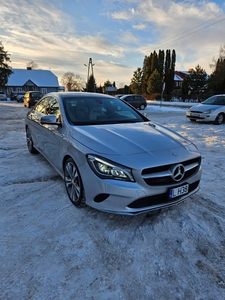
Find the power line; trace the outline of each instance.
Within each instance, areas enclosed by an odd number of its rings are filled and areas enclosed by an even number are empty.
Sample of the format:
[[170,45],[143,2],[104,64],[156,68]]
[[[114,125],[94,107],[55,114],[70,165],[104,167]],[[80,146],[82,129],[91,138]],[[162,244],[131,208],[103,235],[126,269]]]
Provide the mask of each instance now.
[[[203,23],[192,28],[172,37],[165,40],[164,42],[170,41],[170,39],[172,43],[173,42],[180,40],[205,29],[212,26],[225,20],[225,18],[224,18],[213,23],[203,27],[197,30],[193,31],[191,30],[194,30],[196,28],[203,26],[203,25],[213,21],[213,20],[218,19],[218,17],[224,16],[224,14],[221,14],[221,15],[214,17],[216,18],[210,19],[210,20]],[[126,57],[120,60],[126,60],[135,56],[140,55],[140,54],[141,53],[136,51],[135,53],[128,55],[126,55]],[[167,45],[169,43],[165,43],[163,44],[158,46],[158,48],[162,48],[162,47]],[[143,49],[144,52],[146,48],[146,53],[148,49],[149,51],[149,47],[147,47]],[[186,32],[190,32],[189,34],[183,35],[184,33],[188,33]]]

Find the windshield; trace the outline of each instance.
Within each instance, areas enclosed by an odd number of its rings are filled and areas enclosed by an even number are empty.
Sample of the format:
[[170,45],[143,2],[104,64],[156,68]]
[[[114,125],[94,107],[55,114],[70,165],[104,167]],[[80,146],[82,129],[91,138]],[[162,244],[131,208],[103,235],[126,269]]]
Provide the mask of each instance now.
[[139,122],[148,121],[148,119],[140,113],[135,110],[119,99],[112,97],[104,97],[100,96],[98,97],[94,96],[94,97],[88,96],[90,97],[74,96],[75,97],[67,96],[63,97],[63,103],[67,118],[69,122],[73,125],[86,125],[107,124],[124,123]]
[[201,103],[204,104],[219,105],[225,105],[225,95],[219,95],[217,96],[213,96],[209,98],[203,102]]

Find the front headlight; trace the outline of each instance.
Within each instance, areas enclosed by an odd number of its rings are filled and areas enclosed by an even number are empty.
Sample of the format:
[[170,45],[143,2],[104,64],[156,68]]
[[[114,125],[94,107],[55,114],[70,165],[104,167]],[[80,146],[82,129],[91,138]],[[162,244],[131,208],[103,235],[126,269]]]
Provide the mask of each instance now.
[[135,181],[133,177],[131,169],[128,168],[121,165],[115,164],[115,163],[93,155],[87,155],[87,160],[89,164],[89,165],[95,174],[99,177],[105,179],[112,179],[117,180],[130,181],[134,182]]
[[216,109],[209,109],[211,110],[207,110],[202,113],[207,114],[213,113],[212,112]]

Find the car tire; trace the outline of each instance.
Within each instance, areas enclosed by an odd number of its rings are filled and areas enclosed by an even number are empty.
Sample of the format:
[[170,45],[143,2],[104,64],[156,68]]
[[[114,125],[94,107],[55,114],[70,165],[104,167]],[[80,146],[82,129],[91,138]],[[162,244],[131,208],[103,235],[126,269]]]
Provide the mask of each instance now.
[[145,105],[143,104],[141,105],[140,106],[140,110],[144,110],[145,109]]
[[214,123],[217,125],[219,125],[223,123],[225,118],[224,119],[224,114],[223,113],[219,113],[216,118]]
[[33,145],[33,141],[30,130],[28,127],[26,130],[26,135],[27,145],[28,149],[31,154],[37,154],[38,152],[34,146]]
[[67,193],[69,198],[73,205],[77,207],[84,207],[86,202],[84,190],[82,180],[77,166],[72,158],[68,158],[65,163],[64,166],[64,181]]

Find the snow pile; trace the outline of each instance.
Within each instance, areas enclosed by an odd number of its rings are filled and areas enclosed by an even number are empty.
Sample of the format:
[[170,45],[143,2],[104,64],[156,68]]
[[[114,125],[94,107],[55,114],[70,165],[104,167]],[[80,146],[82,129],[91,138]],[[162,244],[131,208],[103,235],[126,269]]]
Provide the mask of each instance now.
[[179,205],[152,214],[133,217],[114,215],[97,211],[88,207],[81,209],[73,207],[66,194],[63,181],[41,155],[32,156],[27,149],[24,128],[24,118],[28,110],[19,103],[6,102],[0,104],[0,135],[1,139],[0,150],[0,179],[1,183],[0,198],[0,234],[1,238],[0,249],[1,270],[0,277],[0,299],[97,299],[101,300],[112,299],[130,300],[145,299],[225,299],[225,206],[224,197],[225,193],[224,182],[225,164],[224,160],[225,144],[225,124],[220,125],[192,123],[185,117],[185,108],[172,108],[149,105],[146,111],[151,120],[158,122],[178,132],[191,140],[198,146],[203,158],[203,173],[200,191]]

